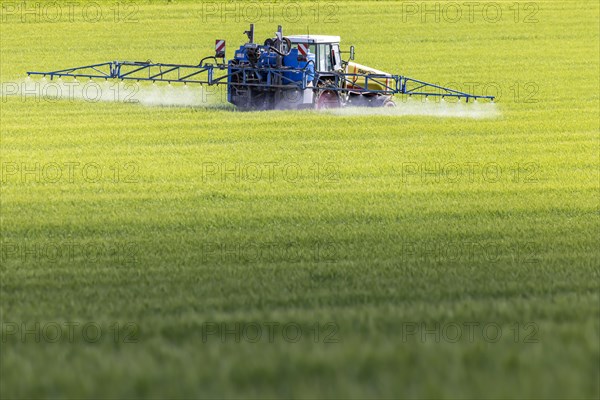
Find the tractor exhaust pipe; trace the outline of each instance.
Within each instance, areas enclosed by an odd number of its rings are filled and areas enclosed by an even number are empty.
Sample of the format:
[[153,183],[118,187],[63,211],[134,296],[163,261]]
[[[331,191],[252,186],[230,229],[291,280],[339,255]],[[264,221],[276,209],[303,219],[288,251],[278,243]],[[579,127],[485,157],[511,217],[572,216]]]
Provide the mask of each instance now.
[[250,28],[249,30],[244,32],[248,37],[249,43],[253,44],[254,42],[254,24],[250,24]]

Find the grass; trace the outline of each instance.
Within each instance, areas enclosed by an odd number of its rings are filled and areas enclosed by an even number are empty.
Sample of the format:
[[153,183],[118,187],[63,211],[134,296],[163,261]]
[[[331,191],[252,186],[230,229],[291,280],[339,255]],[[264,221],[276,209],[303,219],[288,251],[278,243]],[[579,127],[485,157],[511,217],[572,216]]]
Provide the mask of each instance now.
[[[221,107],[186,108],[4,96],[0,104],[2,172],[1,215],[2,226],[0,395],[4,398],[248,397],[459,398],[595,398],[599,396],[600,335],[598,270],[599,198],[599,61],[598,2],[537,2],[536,23],[523,23],[524,7],[517,23],[504,2],[502,20],[493,24],[476,13],[474,22],[423,21],[407,13],[401,2],[339,2],[332,22],[325,2],[317,21],[307,15],[312,3],[299,3],[305,12],[299,22],[283,21],[285,31],[341,35],[343,45],[355,44],[359,63],[425,80],[499,87],[498,118],[482,119],[379,115],[350,116],[311,112],[240,113]],[[248,23],[204,14],[200,3],[137,2],[136,22],[68,20],[56,23],[6,14],[0,26],[1,82],[20,82],[25,71],[54,69],[116,59],[192,62],[211,51],[214,38],[226,38],[230,55]],[[260,325],[263,336],[254,344],[248,330],[237,343],[234,333],[210,333],[216,325],[238,332]],[[264,16],[257,24],[257,37],[267,37],[278,25]],[[281,331],[290,322],[304,334],[296,343]],[[85,339],[84,324],[101,327],[98,341]],[[59,324],[62,337],[52,344],[54,323]],[[277,323],[272,342],[267,335],[269,323]],[[72,341],[65,325],[76,322]],[[456,340],[451,331],[459,326],[463,335]]]

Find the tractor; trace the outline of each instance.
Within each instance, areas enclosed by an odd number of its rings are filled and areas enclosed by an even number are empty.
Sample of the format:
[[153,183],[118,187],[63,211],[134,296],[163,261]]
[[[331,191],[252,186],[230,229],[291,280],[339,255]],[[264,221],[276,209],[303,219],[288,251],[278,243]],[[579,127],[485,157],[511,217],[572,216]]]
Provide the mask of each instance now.
[[[71,77],[78,78],[127,80],[208,85],[225,85],[227,90],[227,101],[241,110],[306,109],[319,109],[352,106],[381,107],[396,107],[393,96],[397,94],[412,96],[464,98],[467,102],[479,99],[493,101],[495,97],[471,94],[400,75],[383,72],[354,62],[355,50],[352,45],[347,52],[341,52],[339,36],[316,35],[283,35],[282,26],[278,27],[274,37],[267,38],[260,44],[255,41],[254,24],[248,30],[244,32],[248,40],[235,51],[233,58],[226,60],[226,42],[217,38],[215,42],[215,55],[202,58],[198,64],[180,64],[154,63],[150,61],[113,61],[47,72],[27,72],[28,76]],[[343,59],[343,54],[348,54],[348,60]]]

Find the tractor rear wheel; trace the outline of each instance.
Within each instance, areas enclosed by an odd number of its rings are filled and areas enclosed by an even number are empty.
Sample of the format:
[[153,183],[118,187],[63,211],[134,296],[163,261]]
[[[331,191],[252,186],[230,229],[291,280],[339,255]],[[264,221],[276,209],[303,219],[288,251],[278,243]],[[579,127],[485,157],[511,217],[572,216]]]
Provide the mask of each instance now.
[[336,91],[330,90],[319,90],[315,96],[315,109],[321,109],[340,108],[340,100],[338,95]]

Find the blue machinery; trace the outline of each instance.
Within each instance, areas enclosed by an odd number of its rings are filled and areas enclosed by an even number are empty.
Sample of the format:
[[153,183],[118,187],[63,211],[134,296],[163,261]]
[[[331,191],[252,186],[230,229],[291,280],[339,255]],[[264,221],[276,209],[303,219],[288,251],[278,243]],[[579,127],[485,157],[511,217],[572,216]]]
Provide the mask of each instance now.
[[[224,41],[217,41],[217,55],[223,61],[219,63],[217,57],[206,57],[197,65],[169,64],[134,61],[114,61],[47,72],[26,72],[30,76],[47,76],[51,79],[63,77],[143,81],[209,85],[226,85],[229,102],[243,109],[306,108],[338,107],[353,104],[373,106],[395,106],[391,96],[396,94],[424,96],[463,98],[467,101],[481,99],[493,101],[495,97],[475,95],[399,75],[388,74],[346,61],[341,60],[338,37],[324,36],[298,36],[284,37],[280,26],[275,38],[267,39],[263,45],[254,44],[254,25],[247,33],[249,41],[237,50],[234,58],[225,63],[224,54]],[[351,46],[350,59],[354,58],[354,50]],[[204,63],[208,59],[213,59],[214,63]],[[352,101],[358,98],[365,101]],[[281,98],[288,100],[282,103]]]

